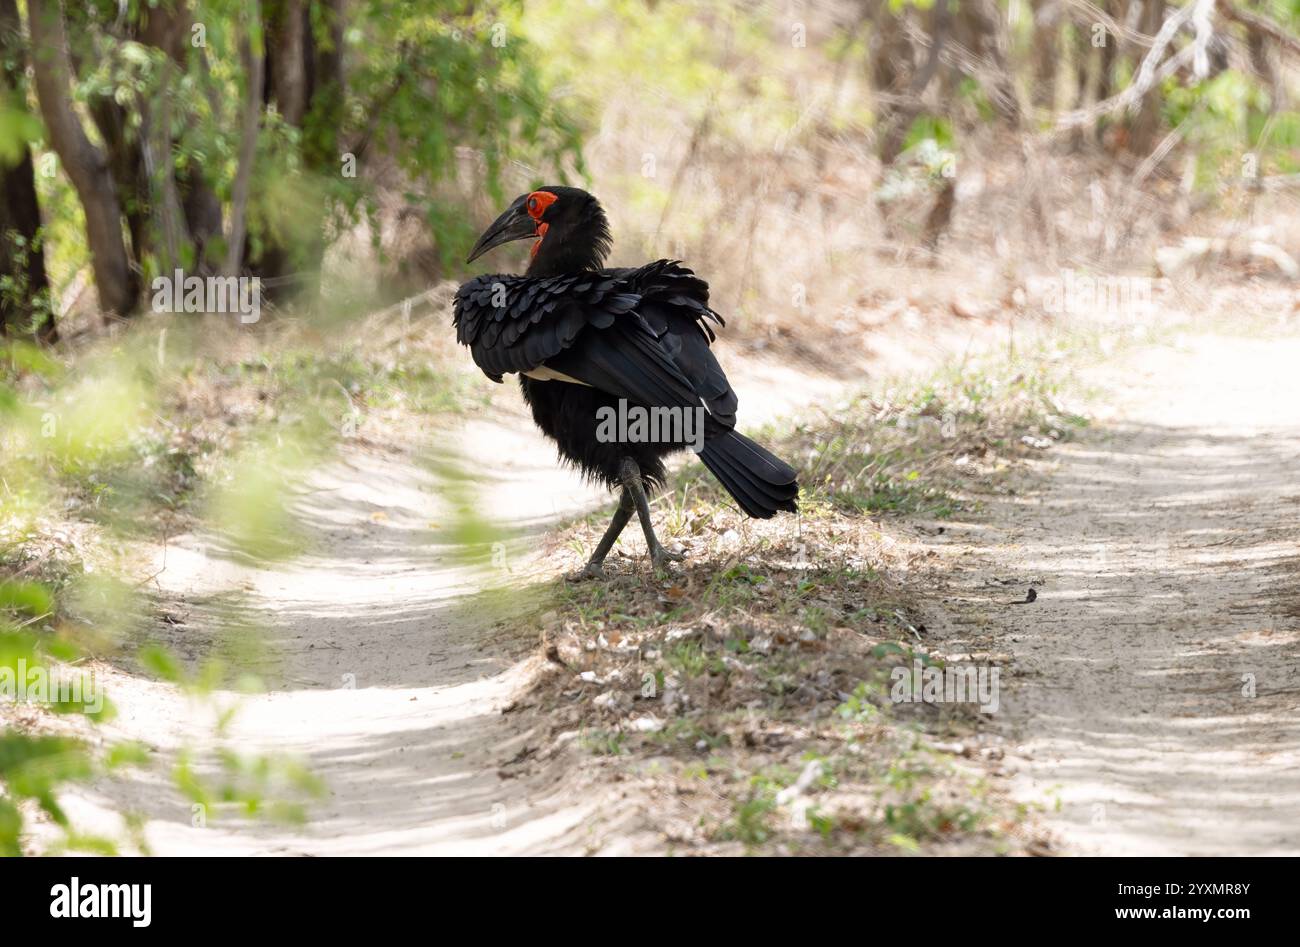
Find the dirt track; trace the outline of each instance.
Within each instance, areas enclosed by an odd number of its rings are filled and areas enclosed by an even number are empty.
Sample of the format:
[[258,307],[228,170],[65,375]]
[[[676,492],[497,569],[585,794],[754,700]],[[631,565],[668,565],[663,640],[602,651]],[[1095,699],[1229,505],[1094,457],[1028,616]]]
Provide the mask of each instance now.
[[[313,477],[295,508],[312,541],[312,552],[280,568],[246,568],[198,537],[183,537],[169,548],[158,585],[185,625],[174,630],[170,646],[193,655],[206,651],[207,602],[236,589],[270,635],[274,659],[262,669],[272,692],[243,700],[229,742],[243,751],[288,753],[304,758],[330,790],[303,829],[225,818],[194,828],[191,807],[168,784],[164,767],[100,785],[68,805],[80,824],[111,830],[114,810],[130,807],[147,815],[149,843],[157,854],[482,854],[566,850],[579,844],[566,835],[582,822],[589,800],[568,808],[553,798],[548,780],[503,779],[498,771],[524,748],[526,737],[501,712],[535,668],[536,631],[511,626],[509,602],[496,609],[470,608],[476,594],[503,576],[465,564],[440,529],[451,517],[438,495],[440,484],[411,454],[356,449]],[[500,511],[521,514],[519,483],[526,482],[543,507],[520,519],[526,534],[509,546],[508,565],[523,568],[522,554],[554,516],[575,512],[598,499],[536,451],[531,467],[516,459],[530,454],[523,429],[479,420],[471,432],[503,453],[504,470],[487,490]],[[170,687],[111,670],[106,685],[122,715],[112,726],[117,735],[143,740],[167,758],[183,745],[203,746],[212,738],[211,714],[198,712]]]
[[[196,827],[191,805],[174,790],[167,774],[177,750],[208,745],[213,733],[211,711],[200,711],[171,687],[104,665],[96,669],[121,714],[108,732],[152,746],[162,765],[70,793],[66,806],[79,827],[120,836],[120,811],[141,813],[155,854],[504,854],[623,851],[629,842],[607,805],[598,830],[589,815],[607,800],[564,760],[553,758],[544,766],[511,766],[537,751],[526,723],[503,713],[540,665],[537,629],[512,620],[527,607],[526,594],[487,602],[478,594],[490,588],[518,591],[533,578],[553,579],[553,569],[538,556],[547,528],[608,501],[608,495],[557,464],[553,447],[535,430],[514,390],[494,389],[497,407],[459,426],[453,441],[492,475],[478,477],[478,508],[518,532],[495,563],[467,563],[446,529],[452,516],[439,481],[417,451],[398,446],[353,449],[311,478],[294,506],[295,517],[307,530],[310,553],[272,569],[243,566],[209,539],[185,535],[158,552],[150,571],[170,612],[182,623],[166,633],[168,647],[192,659],[210,651],[211,603],[236,592],[256,623],[269,632],[272,659],[258,670],[273,690],[251,698],[217,695],[241,706],[227,743],[245,752],[290,754],[304,759],[330,790],[303,828],[224,818]],[[768,419],[791,411],[797,394],[781,395],[792,374],[775,364],[756,363],[747,417]]]
[[[1044,480],[1035,491],[999,500],[990,511],[990,527],[966,536],[967,602],[989,616],[988,645],[1013,653],[1017,672],[1003,683],[1003,708],[996,725],[1020,746],[1010,763],[1021,798],[1047,804],[1046,821],[1070,852],[1139,855],[1296,854],[1300,847],[1300,466],[1300,341],[1203,337],[1136,353],[1091,374],[1108,405],[1083,435],[1046,455]],[[1039,585],[1037,602],[1016,608],[999,604],[1019,596],[1031,582]]]

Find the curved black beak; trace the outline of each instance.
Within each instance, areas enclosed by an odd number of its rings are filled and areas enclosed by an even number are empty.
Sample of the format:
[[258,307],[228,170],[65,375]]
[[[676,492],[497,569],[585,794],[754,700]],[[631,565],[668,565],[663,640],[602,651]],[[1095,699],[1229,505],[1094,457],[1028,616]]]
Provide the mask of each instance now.
[[466,261],[467,264],[494,248],[509,242],[535,236],[536,232],[536,223],[525,211],[525,197],[520,197],[496,219],[477,241]]

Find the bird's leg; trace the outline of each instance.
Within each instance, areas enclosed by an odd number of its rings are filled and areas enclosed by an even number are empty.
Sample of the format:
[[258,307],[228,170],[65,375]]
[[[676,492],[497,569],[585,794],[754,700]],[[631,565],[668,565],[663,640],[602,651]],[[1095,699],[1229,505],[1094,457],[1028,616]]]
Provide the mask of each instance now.
[[603,562],[630,519],[634,504],[628,490],[624,488],[621,495],[619,504],[604,535],[582,571],[572,577],[576,580],[599,578],[604,577]]
[[663,569],[667,561],[680,561],[685,558],[685,554],[670,552],[664,548],[654,533],[649,505],[638,465],[632,457],[624,457],[620,463],[619,474],[626,492],[630,494],[637,510],[654,568]]

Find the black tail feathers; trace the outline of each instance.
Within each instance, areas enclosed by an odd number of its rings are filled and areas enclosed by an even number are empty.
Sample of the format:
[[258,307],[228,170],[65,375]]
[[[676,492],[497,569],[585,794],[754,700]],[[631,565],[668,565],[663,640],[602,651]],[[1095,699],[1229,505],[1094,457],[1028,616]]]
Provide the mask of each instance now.
[[797,512],[796,500],[798,493],[797,475],[795,470],[755,442],[732,430],[706,441],[699,455],[705,465],[750,517],[765,519],[770,518],[780,511]]

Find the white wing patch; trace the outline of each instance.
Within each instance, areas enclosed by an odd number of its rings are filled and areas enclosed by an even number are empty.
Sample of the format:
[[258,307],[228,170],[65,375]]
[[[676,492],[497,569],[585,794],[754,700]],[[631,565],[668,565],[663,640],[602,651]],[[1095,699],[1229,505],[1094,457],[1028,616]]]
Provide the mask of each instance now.
[[544,365],[542,365],[531,370],[521,373],[530,378],[539,381],[558,381],[590,387],[588,384],[565,374],[556,371]]

